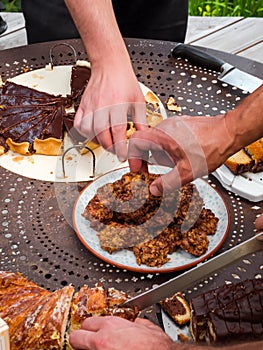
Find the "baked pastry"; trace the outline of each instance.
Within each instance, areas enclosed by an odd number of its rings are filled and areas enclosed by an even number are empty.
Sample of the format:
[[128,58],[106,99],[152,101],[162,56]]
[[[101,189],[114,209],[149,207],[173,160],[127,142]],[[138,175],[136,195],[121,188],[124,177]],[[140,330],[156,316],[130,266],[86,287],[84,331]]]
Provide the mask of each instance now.
[[191,314],[190,307],[187,301],[181,292],[176,292],[173,296],[165,298],[165,299],[160,302],[160,304],[165,312],[179,325],[181,326],[187,324],[190,320]]
[[141,172],[137,173],[128,172],[115,182],[106,184],[99,188],[96,193],[87,204],[82,214],[90,222],[90,226],[96,231],[102,248],[110,253],[123,249],[130,249],[134,254],[138,265],[145,264],[152,267],[160,267],[170,260],[169,255],[180,248],[195,256],[200,256],[207,251],[209,243],[208,235],[215,234],[217,227],[218,219],[211,210],[204,208],[204,203],[195,185],[190,183],[177,190],[162,196],[153,196],[149,190],[150,184],[160,175]]
[[190,302],[191,314],[190,327],[190,331],[194,341],[199,342],[204,341],[210,343],[230,342],[236,340],[244,340],[263,339],[263,284],[263,279],[250,279],[235,284],[225,285],[201,294],[193,298]]
[[263,169],[263,138],[262,138],[245,147],[245,150],[249,156],[253,159],[254,163],[254,166],[252,167],[252,171],[257,172],[262,171]]
[[92,289],[85,285],[74,295],[74,288],[70,285],[58,290],[51,292],[35,284],[19,273],[15,273],[4,271],[0,271],[0,317],[6,322],[9,328],[11,350],[63,350],[66,344],[70,348],[68,341],[68,332],[79,328],[86,317],[112,315],[134,321],[139,314],[138,308],[124,307],[119,305],[128,299],[127,294],[114,288],[106,288],[99,284]]
[[241,150],[237,152],[228,158],[225,163],[229,170],[236,175],[239,175],[245,172],[250,171],[251,171],[254,165],[254,161],[248,156],[244,149],[241,149]]
[[230,171],[234,173],[235,175],[239,175],[245,172],[259,172],[263,170],[263,138],[262,138],[245,147],[228,158],[224,164],[228,167]]
[[82,323],[86,318],[96,316],[109,316],[109,315],[122,317],[132,321],[134,321],[138,315],[140,311],[136,308],[126,307],[117,307],[122,303],[127,300],[128,297],[126,293],[119,291],[114,288],[106,288],[99,284],[93,288],[91,288],[85,285],[74,295],[71,305],[70,330],[71,331],[75,330],[80,328]]
[[51,350],[62,349],[67,325],[70,308],[70,304],[74,289],[72,286],[67,286],[62,289],[50,292],[31,282],[19,273],[15,273],[0,271],[0,316],[9,325],[10,343],[12,350]]

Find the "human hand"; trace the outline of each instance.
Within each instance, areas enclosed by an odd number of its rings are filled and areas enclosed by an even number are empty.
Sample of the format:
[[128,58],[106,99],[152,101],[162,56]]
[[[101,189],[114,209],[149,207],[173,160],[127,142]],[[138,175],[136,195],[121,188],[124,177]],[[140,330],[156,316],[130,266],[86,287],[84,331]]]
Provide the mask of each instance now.
[[70,335],[69,340],[74,349],[83,350],[121,350],[125,349],[148,350],[169,350],[173,349],[173,341],[158,326],[147,320],[138,318],[133,322],[127,320],[119,317],[109,316],[105,316],[103,317],[92,317],[88,318],[84,321],[80,330],[73,331]]
[[92,65],[91,76],[81,100],[81,102],[75,117],[74,125],[79,132],[89,140],[93,140],[100,144],[107,150],[116,154],[121,161],[127,160],[127,142],[126,138],[127,120],[128,115],[133,121],[137,130],[147,128],[146,115],[146,106],[144,97],[130,63],[124,60],[117,64],[113,62],[105,64]]
[[154,181],[150,189],[153,195],[160,195],[163,190],[168,191],[178,188],[194,179],[207,174],[215,169],[224,162],[228,155],[230,146],[232,141],[226,129],[224,116],[220,115],[215,117],[194,117],[186,116],[169,118],[163,121],[154,128],[149,128],[143,131],[137,131],[130,140],[129,145],[129,152],[128,156],[129,160],[130,170],[134,172],[139,171],[142,166],[142,161],[148,159],[149,149],[156,163],[173,168],[171,171]]

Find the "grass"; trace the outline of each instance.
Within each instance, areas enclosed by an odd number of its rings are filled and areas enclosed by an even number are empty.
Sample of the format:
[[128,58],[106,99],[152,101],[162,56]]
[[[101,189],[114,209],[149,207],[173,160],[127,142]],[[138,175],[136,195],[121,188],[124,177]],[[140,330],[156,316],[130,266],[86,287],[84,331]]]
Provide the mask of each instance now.
[[[206,0],[189,0],[189,16],[232,16],[255,17],[263,17],[263,0]],[[20,11],[21,7],[20,4],[20,0],[0,0],[5,6],[5,11],[10,12],[15,12]]]
[[232,16],[255,17],[263,17],[263,0],[211,0],[203,1],[205,0],[189,0],[189,16]]

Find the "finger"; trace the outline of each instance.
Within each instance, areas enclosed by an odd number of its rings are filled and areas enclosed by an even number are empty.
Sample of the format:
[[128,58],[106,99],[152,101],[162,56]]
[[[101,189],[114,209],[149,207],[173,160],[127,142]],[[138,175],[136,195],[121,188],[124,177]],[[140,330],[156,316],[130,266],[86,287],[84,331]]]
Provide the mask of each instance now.
[[117,156],[120,161],[125,161],[127,158],[127,140],[126,136],[127,124],[127,118],[129,106],[127,103],[124,103],[113,106],[112,107],[110,111],[110,116],[111,132],[114,145],[115,152]]
[[255,226],[257,230],[262,230],[263,228],[263,214],[261,214],[255,221]]
[[96,349],[91,345],[95,342],[93,341],[94,333],[96,336],[96,333],[80,329],[81,330],[76,330],[71,332],[69,336],[69,342],[72,347],[77,350],[79,349],[84,350],[91,350]]
[[144,130],[149,128],[146,116],[146,105],[144,101],[144,103],[138,102],[139,103],[134,103],[130,111],[131,116],[136,128],[136,130]]
[[150,321],[144,318],[138,318],[133,322],[139,325],[148,327],[149,328],[157,329],[160,327]]
[[105,316],[101,317],[97,316],[99,317],[90,317],[84,320],[82,324],[81,328],[88,331],[96,332],[102,328],[104,326],[105,326],[119,327],[125,324],[129,324],[132,322],[123,318],[114,316]]
[[79,108],[74,118],[74,126],[81,135],[89,139],[90,140],[94,137],[93,126],[93,113],[91,112],[85,115],[84,114],[80,108]]
[[158,196],[162,195],[164,193],[168,193],[175,190],[180,188],[184,185],[192,181],[193,179],[193,174],[191,169],[187,163],[188,162],[178,162],[176,166],[169,172],[156,179],[151,185],[150,187],[150,191],[153,195]]
[[113,142],[111,133],[110,124],[110,114],[109,107],[104,107],[106,108],[99,109],[94,112],[93,125],[95,136],[98,141],[103,147],[105,149],[111,152],[114,152],[113,146]]
[[128,157],[131,169],[131,171],[137,172],[142,165],[142,161],[148,161],[149,155],[149,150],[156,149],[160,149],[160,146],[154,144],[151,140],[153,136],[146,131],[136,131],[131,137],[129,141],[128,150]]

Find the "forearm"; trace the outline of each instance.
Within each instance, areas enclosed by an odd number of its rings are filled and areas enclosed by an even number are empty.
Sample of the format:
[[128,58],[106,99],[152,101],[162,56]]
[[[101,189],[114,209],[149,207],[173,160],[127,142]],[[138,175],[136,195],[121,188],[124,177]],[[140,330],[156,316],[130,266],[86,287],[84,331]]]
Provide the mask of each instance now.
[[263,136],[263,85],[254,92],[254,93],[245,98],[243,102],[236,108],[226,113],[225,119],[226,131],[231,135],[232,142],[229,146],[228,155],[230,155],[234,153],[243,147],[255,141]]
[[128,53],[117,24],[111,0],[64,0],[78,29],[86,49],[89,59],[93,65],[99,64],[100,65],[108,65],[118,60],[118,62],[124,61],[129,59]]

